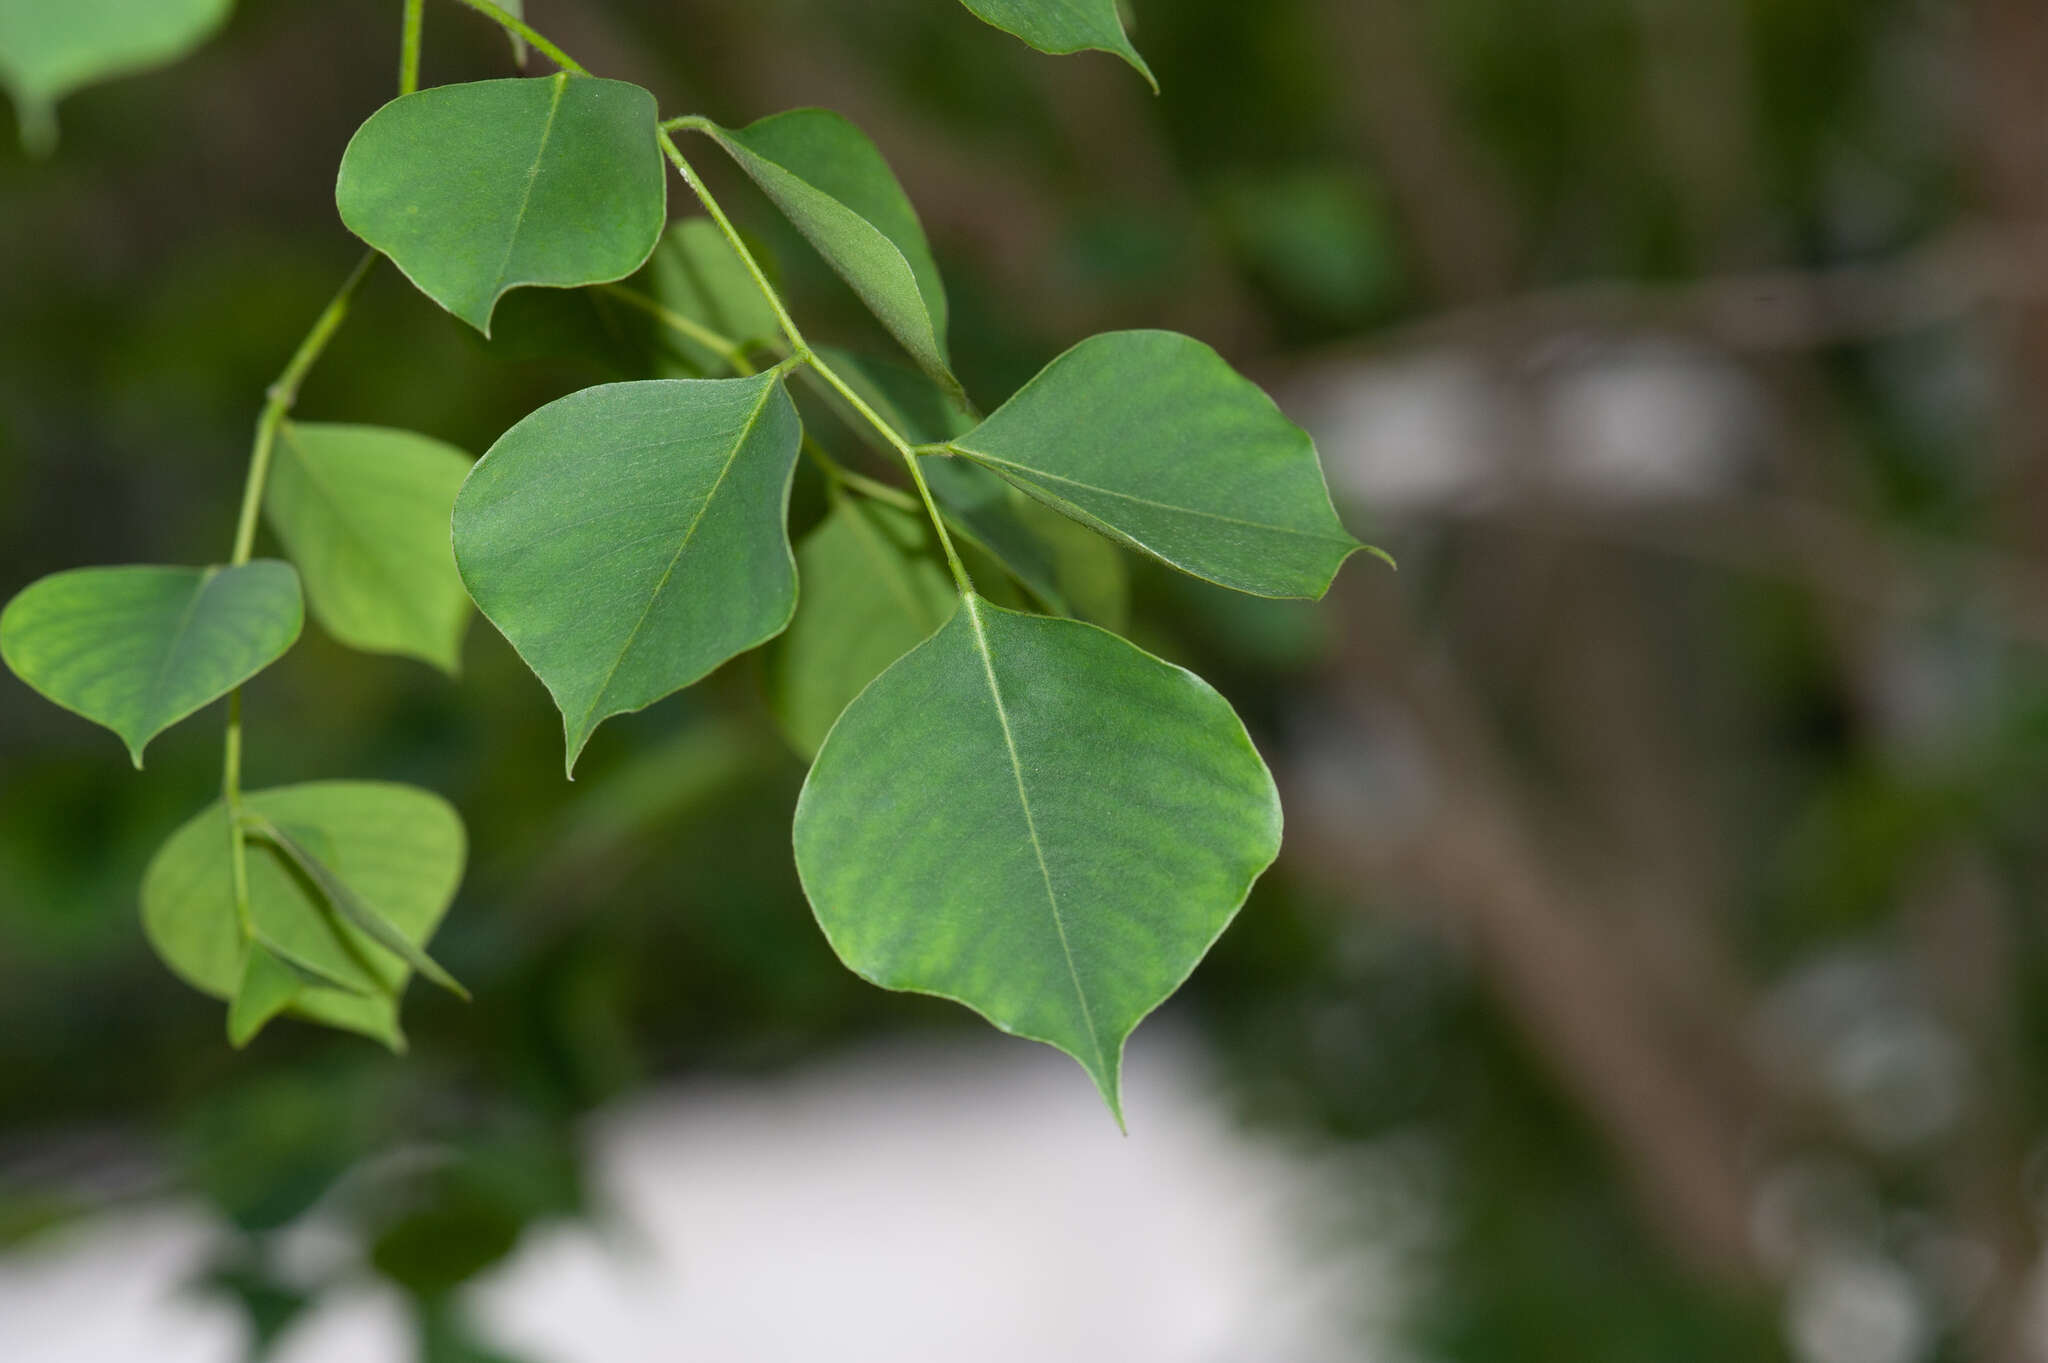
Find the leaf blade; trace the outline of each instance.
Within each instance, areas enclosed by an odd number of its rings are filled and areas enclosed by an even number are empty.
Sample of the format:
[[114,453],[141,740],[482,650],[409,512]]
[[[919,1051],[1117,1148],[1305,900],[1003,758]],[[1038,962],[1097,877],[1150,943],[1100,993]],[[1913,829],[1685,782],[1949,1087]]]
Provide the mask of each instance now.
[[1131,1030],[1182,982],[1235,915],[1252,883],[1278,852],[1281,814],[1271,778],[1229,705],[1202,681],[1089,624],[1004,611],[970,595],[944,628],[884,673],[847,710],[826,740],[799,799],[794,837],[799,875],[828,940],[849,967],[882,987],[937,994],[967,1004],[1003,1030],[1055,1045],[1084,1065],[1120,1121],[1120,1051]]
[[434,87],[392,100],[361,125],[344,152],[336,186],[336,205],[348,229],[386,255],[430,298],[489,337],[492,313],[504,293],[521,286],[572,287],[621,280],[643,266],[657,245],[665,221],[667,184],[656,137],[653,95],[629,83],[558,73],[549,77],[507,79]]
[[1057,511],[1185,572],[1251,595],[1320,598],[1346,558],[1364,547],[1345,530],[1332,504],[1312,439],[1206,345],[1172,332],[1130,331],[1093,337],[1065,352],[972,431],[951,441],[951,447]]
[[0,614],[0,658],[27,684],[58,705],[110,729],[122,738],[137,769],[152,738],[262,671],[291,647],[303,626],[303,606],[297,574],[290,565],[271,559],[227,567],[197,568],[138,565],[77,569],[43,578],[20,592]]
[[1114,0],[961,0],[966,8],[984,21],[1016,37],[1040,51],[1057,56],[1088,50],[1101,51],[1117,56],[1134,68],[1157,93],[1160,87],[1149,66],[1131,43]]
[[701,120],[691,123],[716,140],[811,243],[925,371],[957,391],[947,352],[948,305],[940,275],[916,212],[879,150],[857,127],[839,115],[823,109],[800,109],[770,116],[735,131]]
[[453,676],[459,669],[460,649],[469,618],[469,600],[456,570],[448,529],[454,498],[473,461],[459,450],[416,433],[369,426],[288,423],[281,429],[265,502],[266,514],[301,574],[312,614],[337,641],[364,651],[412,656]]
[[[429,940],[454,898],[467,856],[461,817],[440,797],[413,787],[380,782],[325,781],[246,792],[243,805],[274,823],[317,832],[326,863],[362,897],[377,905],[388,922],[415,944]],[[252,925],[262,946],[310,979],[288,1012],[362,1033],[402,1049],[396,1009],[409,969],[326,908],[312,888],[267,842],[251,842],[246,860]],[[216,800],[169,836],[144,871],[140,911],[146,938],[171,972],[202,993],[232,1001],[244,967],[244,945],[235,911],[230,848],[231,825],[224,805]]]
[[16,102],[24,144],[37,154],[53,150],[56,138],[54,107],[59,99],[78,88],[174,62],[209,38],[226,21],[232,0],[67,0],[59,5],[37,0],[0,0],[0,80]]
[[604,719],[641,709],[697,680],[724,661],[781,633],[795,610],[797,575],[784,521],[801,433],[797,416],[777,374],[740,379],[647,381],[601,385],[547,404],[508,431],[477,464],[455,502],[454,539],[458,568],[473,600],[545,684],[563,715],[568,768]]

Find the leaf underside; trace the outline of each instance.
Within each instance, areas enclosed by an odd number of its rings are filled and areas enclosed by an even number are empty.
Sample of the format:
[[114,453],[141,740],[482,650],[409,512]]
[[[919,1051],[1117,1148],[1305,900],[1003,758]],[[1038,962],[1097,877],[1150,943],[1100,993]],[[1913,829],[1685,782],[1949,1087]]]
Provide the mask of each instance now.
[[[243,807],[317,851],[320,861],[391,929],[417,948],[432,937],[460,882],[466,850],[462,823],[451,805],[427,791],[384,782],[313,782],[245,793]],[[411,971],[404,961],[342,917],[286,855],[259,836],[246,837],[251,920],[259,948],[290,971],[298,987],[281,1009],[274,998],[285,986],[267,964],[260,968],[255,996],[243,1002],[239,1025],[231,1013],[230,1028],[248,1030],[280,1012],[371,1036],[398,1049],[404,1043],[397,1021],[398,998]],[[239,999],[250,966],[235,915],[228,811],[217,801],[172,834],[155,856],[143,877],[143,927],[153,947],[175,974],[214,998]]]

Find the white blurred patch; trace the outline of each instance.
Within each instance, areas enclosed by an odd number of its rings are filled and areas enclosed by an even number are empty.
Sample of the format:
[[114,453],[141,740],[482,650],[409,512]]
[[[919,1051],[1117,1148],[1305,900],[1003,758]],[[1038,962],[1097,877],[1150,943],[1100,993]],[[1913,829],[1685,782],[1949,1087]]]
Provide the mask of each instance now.
[[[1132,1043],[1126,1101],[1133,1134],[1121,1136],[1079,1070],[1046,1048],[1008,1040],[874,1051],[777,1078],[694,1083],[643,1099],[593,1125],[597,1181],[619,1216],[616,1226],[544,1229],[470,1295],[485,1330],[502,1348],[549,1363],[649,1360],[766,1363],[1043,1363],[1050,1359],[1152,1363],[1354,1363],[1393,1357],[1360,1331],[1393,1316],[1405,1257],[1344,1239],[1332,1209],[1352,1204],[1355,1167],[1333,1193],[1334,1170],[1249,1138],[1220,1109],[1194,1050],[1157,1026]],[[214,1235],[196,1210],[109,1216],[33,1256],[0,1260],[0,1311],[8,1363],[235,1363],[243,1337],[234,1312],[180,1295]],[[410,1357],[410,1331],[392,1294],[366,1284],[339,1295],[287,1335],[278,1363],[400,1363]]]
[[1385,517],[1416,517],[1482,509],[1534,488],[1552,497],[1606,504],[1664,503],[1724,496],[1734,491],[1756,465],[1767,428],[1767,408],[1758,386],[1741,367],[1712,349],[1657,335],[1600,337],[1572,335],[1547,342],[1513,377],[1518,393],[1475,352],[1449,347],[1391,358],[1331,363],[1283,388],[1282,405],[1315,436],[1335,495]]
[[1786,1304],[1788,1334],[1802,1363],[1913,1363],[1927,1357],[1932,1340],[1931,1318],[1914,1279],[1898,1266],[1876,1257],[1842,1255],[1825,1258],[1794,1280]]

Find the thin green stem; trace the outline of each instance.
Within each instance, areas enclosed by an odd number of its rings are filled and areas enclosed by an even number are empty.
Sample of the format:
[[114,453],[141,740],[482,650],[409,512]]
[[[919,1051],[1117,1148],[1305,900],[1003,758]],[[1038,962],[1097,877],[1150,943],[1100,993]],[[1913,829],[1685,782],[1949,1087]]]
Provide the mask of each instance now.
[[[796,355],[809,355],[809,347],[796,324],[752,252],[664,127],[658,134],[662,149],[716,225],[770,306]],[[679,122],[678,126],[701,129],[712,128],[708,121],[693,116]]]
[[648,315],[677,333],[716,353],[740,376],[749,376],[757,372],[746,356],[743,345],[664,305],[660,301],[634,289],[616,284],[599,285],[601,291]]
[[520,19],[510,14],[489,0],[455,0],[459,3],[491,19],[508,32],[524,40],[563,70],[579,76],[589,76],[588,70],[569,56],[558,46]]
[[[359,261],[307,333],[276,382],[269,387],[256,429],[230,561],[234,565],[246,564],[252,556],[264,491],[277,436],[304,380],[345,317],[351,297],[378,257],[372,250]],[[238,688],[230,693],[223,753],[222,795],[230,820],[230,861],[237,919],[244,942],[253,940],[245,839],[240,825],[243,736],[241,692]]]
[[919,464],[915,448],[818,355],[806,352],[804,358],[809,367],[881,433],[901,456],[938,538],[957,586],[963,594],[972,594],[973,587]]
[[401,40],[399,91],[400,96],[415,93],[419,87],[424,0],[404,0]]

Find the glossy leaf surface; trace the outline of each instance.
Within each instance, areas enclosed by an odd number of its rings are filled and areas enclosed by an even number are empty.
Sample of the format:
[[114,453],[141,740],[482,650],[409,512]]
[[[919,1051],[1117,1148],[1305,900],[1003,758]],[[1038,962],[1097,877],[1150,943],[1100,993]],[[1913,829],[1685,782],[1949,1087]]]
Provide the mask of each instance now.
[[944,567],[932,557],[931,535],[923,518],[877,502],[844,496],[796,551],[802,599],[789,628],[777,641],[770,656],[768,682],[771,705],[793,745],[807,757],[815,753],[844,707],[877,675],[944,624],[959,601]]
[[622,279],[642,266],[658,242],[666,214],[666,179],[655,131],[656,107],[651,93],[630,83],[559,74],[544,78],[508,79],[434,87],[389,102],[360,127],[344,152],[336,189],[337,207],[350,230],[389,257],[425,294],[488,336],[495,303],[507,290],[526,285],[573,287]]
[[1114,54],[1129,63],[1157,90],[1157,80],[1129,40],[1118,11],[1117,0],[961,0],[967,9],[988,23],[1007,32],[1041,51],[1060,56],[1089,49]]
[[914,208],[878,149],[859,129],[838,114],[818,109],[800,109],[768,117],[735,131],[702,124],[854,290],[923,369],[953,386],[947,351],[948,308],[940,276]]
[[146,746],[158,734],[263,670],[291,647],[302,629],[303,608],[298,577],[290,565],[270,559],[232,567],[121,566],[78,569],[46,577],[24,589],[0,614],[0,657],[23,681],[59,705],[112,730],[121,737],[138,769]]
[[1362,547],[1338,522],[1311,438],[1205,344],[1171,332],[1133,330],[1090,338],[1060,356],[973,431],[952,441],[953,447],[1055,509],[1197,577],[1258,596],[1320,598],[1345,558]]
[[227,18],[232,0],[0,0],[0,80],[15,102],[24,142],[37,151],[49,151],[56,139],[54,105],[63,95],[89,84],[173,62],[207,39]]
[[[245,809],[287,830],[386,924],[416,948],[430,939],[460,884],[466,852],[462,823],[451,805],[429,792],[395,784],[347,781],[310,783],[245,793]],[[260,996],[243,1003],[245,1028],[255,1014],[283,1012],[364,1033],[398,1048],[397,997],[410,973],[409,966],[339,914],[279,848],[252,834],[246,839],[251,918],[258,944],[296,975],[298,987],[282,1010],[274,1002],[284,985],[266,965],[257,982]],[[238,999],[250,969],[234,910],[228,812],[217,801],[168,838],[146,871],[141,899],[145,931],[164,963],[193,986],[218,998]]]
[[798,802],[794,842],[801,881],[828,939],[848,966],[881,986],[940,995],[967,1004],[1005,1031],[1051,1043],[1081,1062],[1120,1118],[1119,1065],[1127,1034],[1180,985],[1229,922],[1280,845],[1280,808],[1271,778],[1230,706],[1202,680],[1086,623],[1006,612],[970,596],[943,629],[885,672],[850,705],[822,747]]
[[477,464],[456,500],[453,543],[462,578],[476,603],[545,684],[563,714],[569,767],[603,719],[642,708],[699,679],[728,658],[770,639],[787,625],[796,603],[796,575],[785,523],[788,496],[801,433],[794,407],[774,374],[742,379],[649,381],[595,386],[546,405],[510,429]]
[[322,627],[340,642],[365,651],[413,656],[453,674],[458,669],[461,641],[469,620],[469,600],[456,571],[449,535],[451,507],[472,462],[462,451],[416,433],[368,426],[287,423],[280,431],[267,493],[266,513],[301,575],[310,608]]

